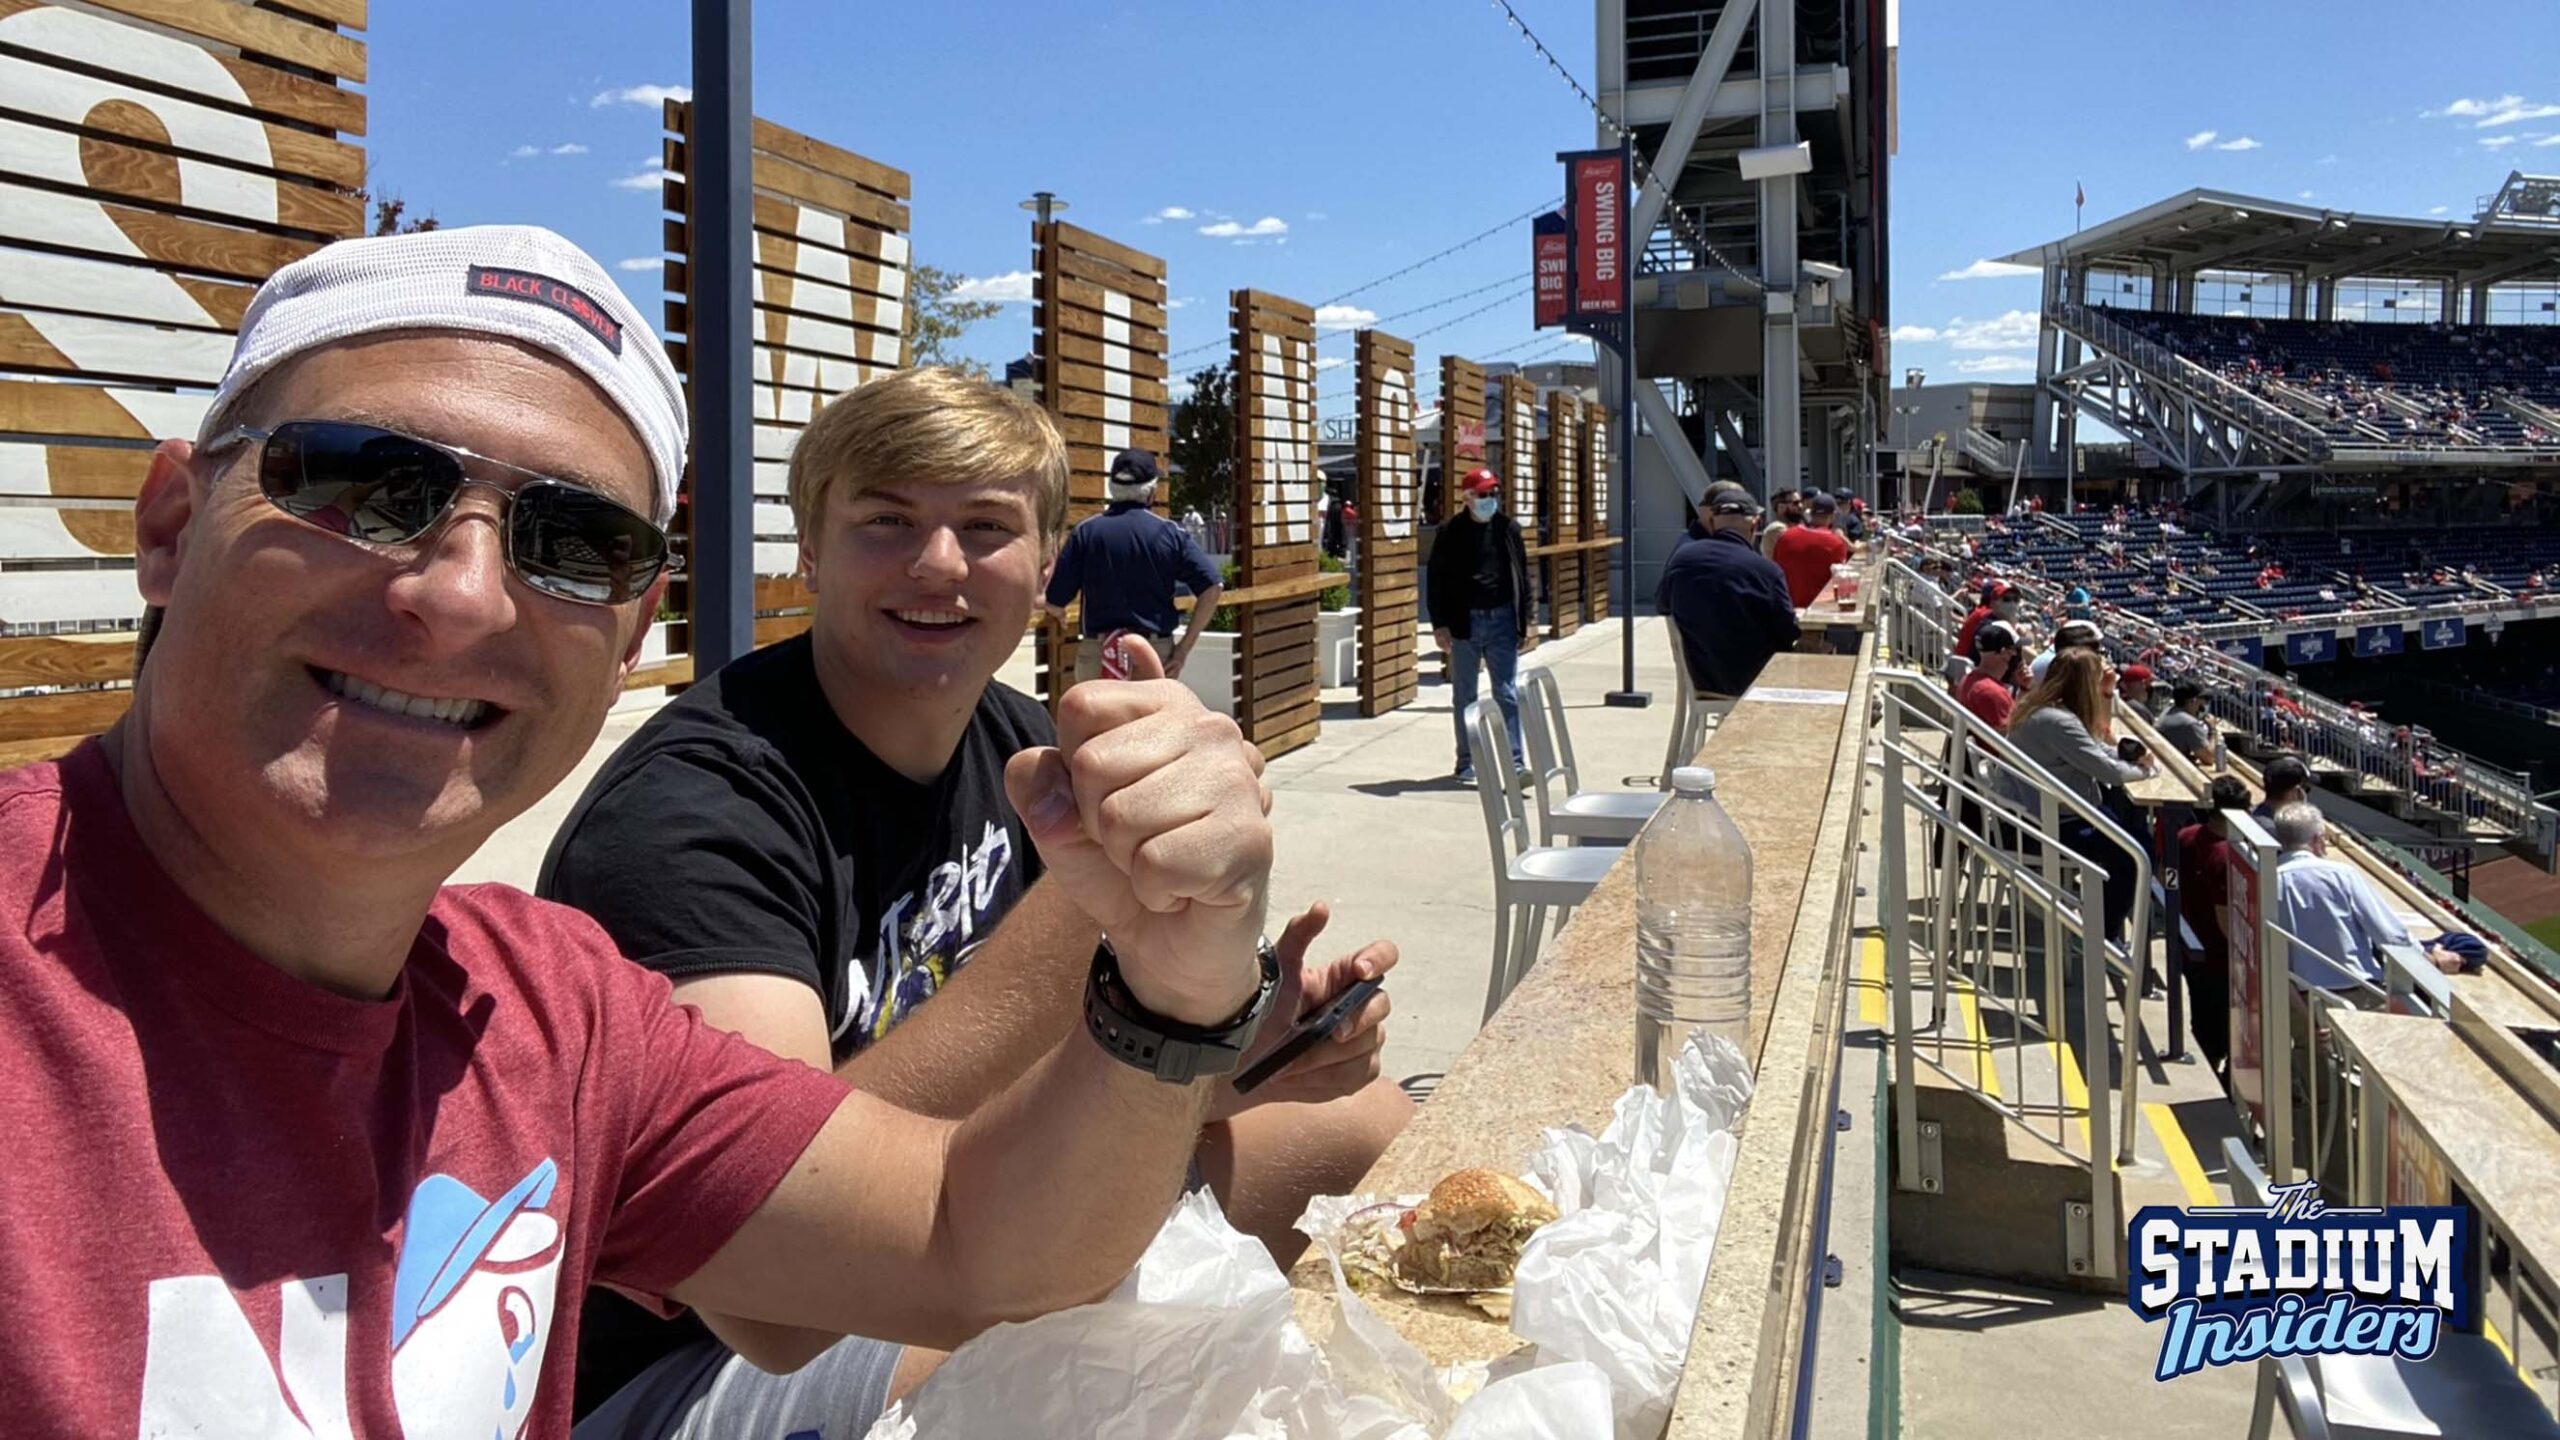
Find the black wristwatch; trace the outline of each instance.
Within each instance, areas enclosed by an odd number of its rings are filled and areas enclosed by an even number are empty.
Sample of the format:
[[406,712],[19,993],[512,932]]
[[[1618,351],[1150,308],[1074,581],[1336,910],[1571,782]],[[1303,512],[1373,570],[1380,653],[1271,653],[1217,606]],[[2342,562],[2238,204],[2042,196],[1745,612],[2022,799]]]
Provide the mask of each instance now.
[[1217,1026],[1189,1025],[1153,1014],[1135,999],[1121,975],[1116,953],[1106,937],[1095,950],[1084,999],[1086,1029],[1108,1054],[1167,1083],[1187,1084],[1197,1079],[1227,1074],[1234,1071],[1278,993],[1280,972],[1278,954],[1267,937],[1258,942],[1259,980],[1256,991],[1238,1017]]

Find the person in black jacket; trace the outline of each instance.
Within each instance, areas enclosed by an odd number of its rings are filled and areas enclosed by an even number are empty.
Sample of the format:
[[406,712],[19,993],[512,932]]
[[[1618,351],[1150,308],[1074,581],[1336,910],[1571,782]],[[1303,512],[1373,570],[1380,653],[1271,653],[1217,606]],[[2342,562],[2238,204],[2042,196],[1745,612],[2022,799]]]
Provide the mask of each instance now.
[[1478,468],[1464,479],[1465,509],[1442,524],[1429,557],[1426,601],[1435,641],[1449,659],[1456,744],[1456,777],[1463,782],[1474,777],[1465,713],[1477,697],[1478,658],[1492,677],[1493,696],[1507,727],[1514,771],[1524,768],[1516,676],[1520,644],[1526,637],[1534,603],[1521,528],[1500,507],[1501,478],[1488,468]]
[[1664,566],[1656,597],[1657,610],[1671,617],[1679,630],[1692,683],[1700,695],[1717,701],[1737,698],[1750,686],[1773,655],[1796,644],[1800,630],[1783,571],[1752,544],[1762,512],[1748,490],[1728,480],[1713,483],[1697,506],[1697,522]]

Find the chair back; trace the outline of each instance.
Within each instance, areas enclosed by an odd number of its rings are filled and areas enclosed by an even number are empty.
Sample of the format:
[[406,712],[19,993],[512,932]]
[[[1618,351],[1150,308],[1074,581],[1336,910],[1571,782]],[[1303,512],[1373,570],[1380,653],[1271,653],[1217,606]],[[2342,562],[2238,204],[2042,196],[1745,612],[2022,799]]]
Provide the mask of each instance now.
[[1581,786],[1560,688],[1551,670],[1542,667],[1524,672],[1519,679],[1521,707],[1541,837],[1551,844],[1556,842],[1555,806],[1581,792]]
[[1495,706],[1479,701],[1468,706],[1467,719],[1470,750],[1498,885],[1509,875],[1510,862],[1528,848],[1530,842],[1525,804],[1514,781],[1506,735]]
[[2225,1137],[2223,1144],[2227,1181],[2233,1193],[2233,1204],[2243,1206],[2263,1206],[2268,1202],[2269,1179],[2250,1151],[2244,1139],[2238,1136]]
[[1676,619],[1667,614],[1663,618],[1669,637],[1675,669],[1674,702],[1670,732],[1661,773],[1656,787],[1667,792],[1670,788],[1672,770],[1692,763],[1704,741],[1704,717],[1687,661],[1684,638]]

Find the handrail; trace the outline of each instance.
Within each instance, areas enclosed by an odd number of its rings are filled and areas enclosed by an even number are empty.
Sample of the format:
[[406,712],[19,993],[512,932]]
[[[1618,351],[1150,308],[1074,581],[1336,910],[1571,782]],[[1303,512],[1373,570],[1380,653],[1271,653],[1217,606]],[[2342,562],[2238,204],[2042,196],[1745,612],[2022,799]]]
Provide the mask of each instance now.
[[2059,326],[2077,331],[2081,337],[2163,382],[2181,389],[2245,427],[2269,433],[2306,461],[2323,464],[2332,457],[2331,443],[2320,429],[2225,378],[2085,306],[2066,301],[2058,302],[2047,314]]

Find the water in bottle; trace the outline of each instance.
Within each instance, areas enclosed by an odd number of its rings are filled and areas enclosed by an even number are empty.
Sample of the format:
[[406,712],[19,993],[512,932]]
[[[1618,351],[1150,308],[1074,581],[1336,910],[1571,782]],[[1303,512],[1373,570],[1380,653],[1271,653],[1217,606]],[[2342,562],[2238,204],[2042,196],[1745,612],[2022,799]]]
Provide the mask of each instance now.
[[1715,775],[1709,768],[1692,766],[1674,770],[1671,798],[1636,843],[1637,895],[1637,1076],[1660,1090],[1672,1085],[1672,1063],[1693,1032],[1723,1033],[1747,1054],[1751,998],[1750,953],[1752,878],[1749,845],[1714,796]]

